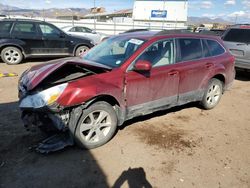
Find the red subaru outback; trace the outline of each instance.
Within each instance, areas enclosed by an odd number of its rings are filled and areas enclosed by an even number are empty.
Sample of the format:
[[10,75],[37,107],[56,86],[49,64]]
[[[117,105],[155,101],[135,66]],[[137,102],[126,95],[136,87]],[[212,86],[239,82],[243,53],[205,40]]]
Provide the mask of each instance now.
[[[71,143],[75,142],[85,148],[94,148],[102,145],[109,141],[115,133],[118,126],[122,125],[125,121],[132,118],[194,101],[199,101],[205,109],[211,109],[218,104],[223,93],[232,84],[235,75],[234,66],[234,58],[224,46],[222,41],[218,37],[196,34],[188,34],[163,31],[159,32],[146,31],[123,34],[111,37],[92,49],[82,58],[70,58],[55,60],[48,63],[35,66],[24,72],[19,81],[19,88],[20,106],[23,121],[26,127],[30,129],[35,126],[47,131],[53,129],[59,130],[70,135]],[[54,138],[46,141],[53,143]],[[47,147],[40,146],[41,150]]]

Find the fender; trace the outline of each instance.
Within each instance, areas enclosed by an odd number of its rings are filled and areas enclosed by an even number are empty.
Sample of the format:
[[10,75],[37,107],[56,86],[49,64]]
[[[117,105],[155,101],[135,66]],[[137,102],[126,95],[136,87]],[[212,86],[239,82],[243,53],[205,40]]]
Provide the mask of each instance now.
[[204,77],[202,82],[201,83],[200,89],[206,89],[208,84],[209,80],[218,75],[224,76],[223,77],[225,82],[225,70],[226,70],[224,66],[225,65],[219,64],[214,64],[215,67],[209,71],[207,75]]
[[25,45],[25,42],[21,41],[22,40],[12,39],[0,39],[0,44],[1,42],[0,48],[1,50],[6,47],[11,46],[13,46],[19,48],[24,56],[25,57],[27,56],[23,47],[21,47]]

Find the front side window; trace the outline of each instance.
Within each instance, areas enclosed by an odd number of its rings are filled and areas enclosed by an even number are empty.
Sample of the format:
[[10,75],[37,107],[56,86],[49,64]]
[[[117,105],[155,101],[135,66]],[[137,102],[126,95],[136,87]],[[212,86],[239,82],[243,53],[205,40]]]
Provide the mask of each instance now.
[[157,67],[172,64],[174,63],[174,42],[172,39],[168,39],[168,40],[159,41],[155,43],[145,50],[140,56],[137,60],[144,60],[149,61],[152,65],[152,67]]
[[235,42],[249,43],[250,41],[250,29],[230,29],[226,34],[223,39],[224,41]]
[[74,27],[69,30],[71,32],[76,32],[76,28]]
[[84,27],[75,27],[70,30],[71,32],[74,31],[72,32],[77,32],[90,33],[93,31],[89,29]]
[[55,37],[59,36],[61,32],[56,28],[52,26],[44,24],[39,24],[39,29],[40,27],[43,36],[48,36]]
[[0,22],[0,33],[3,34],[8,34],[10,31],[12,24],[11,22]]
[[128,37],[123,37],[117,36],[119,37],[113,37],[106,40],[101,43],[89,51],[83,58],[83,59],[94,62],[109,66],[112,68],[119,67],[130,57],[145,41],[146,40]]
[[14,34],[23,35],[35,35],[37,32],[35,24],[31,23],[16,23],[14,28],[13,30]]
[[202,51],[201,40],[199,39],[194,39],[188,38],[190,39],[179,39],[179,42],[181,54],[181,61],[186,61],[198,59],[202,58]]
[[223,47],[216,41],[212,40],[207,40],[207,42],[210,52],[212,56],[216,56],[224,53],[225,51]]

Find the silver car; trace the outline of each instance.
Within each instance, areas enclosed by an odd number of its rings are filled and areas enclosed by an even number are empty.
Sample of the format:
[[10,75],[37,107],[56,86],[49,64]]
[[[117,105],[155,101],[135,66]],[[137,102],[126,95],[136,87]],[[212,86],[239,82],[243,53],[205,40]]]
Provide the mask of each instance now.
[[98,33],[93,30],[92,30],[89,28],[81,26],[67,26],[60,28],[65,32],[69,34],[77,36],[81,36],[91,39],[96,44],[100,43],[101,41],[107,37],[107,35],[102,33]]
[[222,38],[226,46],[229,50],[235,57],[236,58],[235,63],[235,67],[238,68],[242,69],[246,69],[250,70],[250,25],[235,25],[230,28],[223,34]]

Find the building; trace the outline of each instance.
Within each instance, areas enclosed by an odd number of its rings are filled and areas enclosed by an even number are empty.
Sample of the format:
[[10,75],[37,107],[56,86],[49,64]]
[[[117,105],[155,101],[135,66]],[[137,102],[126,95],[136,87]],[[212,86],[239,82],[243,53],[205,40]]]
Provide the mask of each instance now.
[[94,7],[92,8],[91,9],[91,13],[102,13],[106,12],[105,8],[103,7]]
[[188,4],[187,0],[135,0],[133,10],[133,20],[135,21],[148,22],[163,22],[169,24],[173,23],[176,24],[181,25],[185,25],[187,21],[187,16]]

